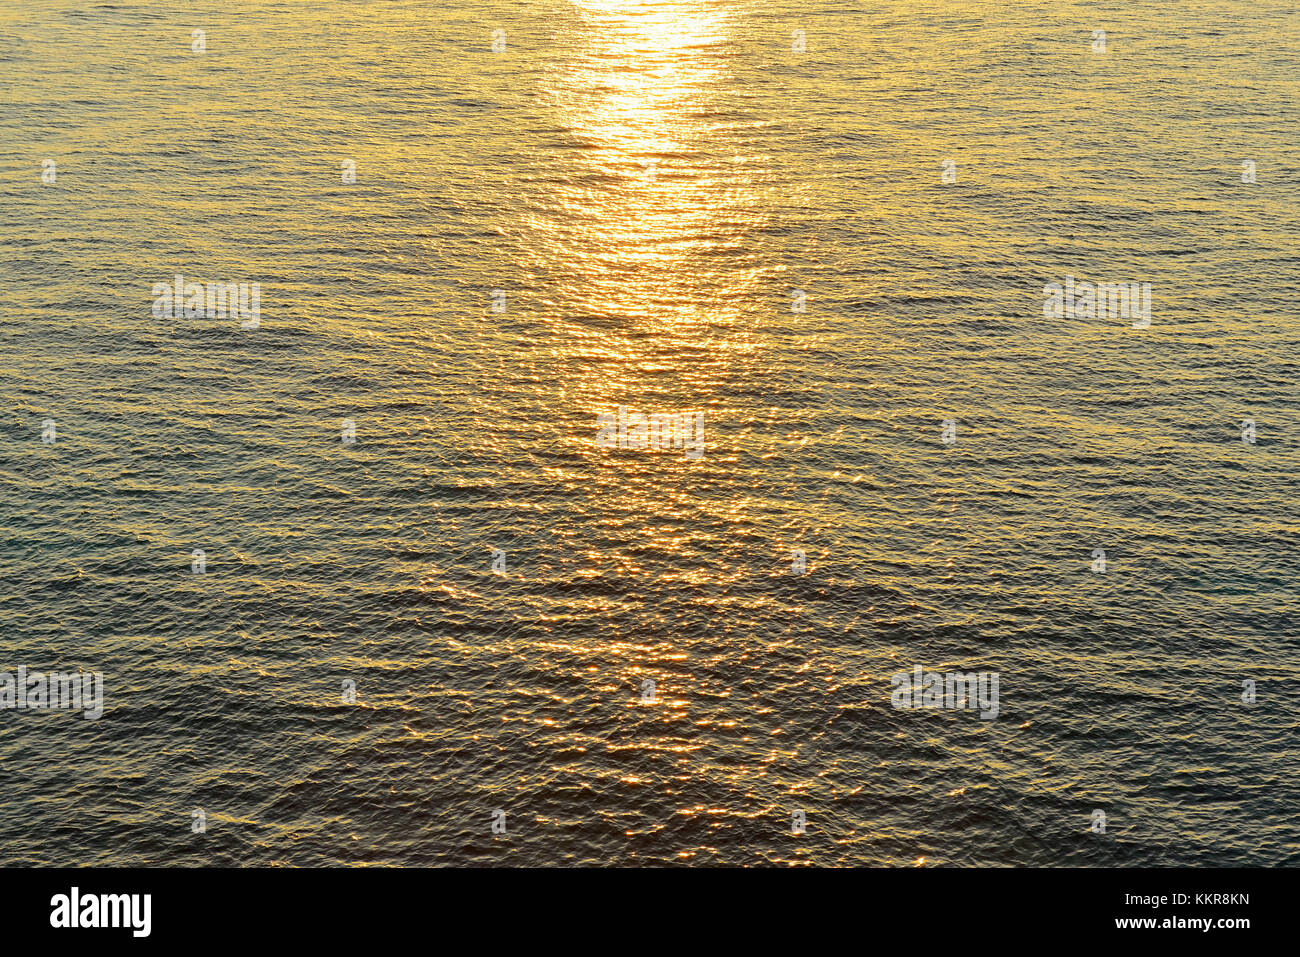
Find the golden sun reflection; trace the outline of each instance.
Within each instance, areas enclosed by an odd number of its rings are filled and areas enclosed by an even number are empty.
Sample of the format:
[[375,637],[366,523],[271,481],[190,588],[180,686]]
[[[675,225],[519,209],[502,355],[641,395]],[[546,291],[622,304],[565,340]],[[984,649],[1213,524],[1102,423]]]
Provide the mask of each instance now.
[[560,162],[537,176],[522,241],[547,321],[554,324],[567,359],[585,354],[588,361],[565,363],[558,377],[600,409],[643,393],[647,375],[676,367],[688,369],[702,387],[702,368],[720,372],[736,355],[753,347],[746,320],[754,314],[757,283],[772,263],[756,238],[768,222],[766,193],[771,179],[755,128],[727,66],[733,50],[732,6],[719,0],[639,3],[575,0],[573,16],[558,25],[557,47],[567,54],[547,70],[541,94],[558,129]]

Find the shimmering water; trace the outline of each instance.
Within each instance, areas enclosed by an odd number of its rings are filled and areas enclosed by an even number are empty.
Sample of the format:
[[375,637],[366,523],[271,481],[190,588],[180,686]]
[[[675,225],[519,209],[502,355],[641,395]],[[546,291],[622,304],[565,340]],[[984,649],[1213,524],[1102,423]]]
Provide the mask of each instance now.
[[[102,670],[108,699],[99,722],[64,712],[0,711],[0,860],[8,864],[1095,864],[1296,864],[1297,443],[1300,24],[1291,2],[1059,3],[603,2],[10,2],[0,6],[0,396],[3,400],[0,668]],[[1001,715],[892,709],[890,676],[915,666],[1000,673]],[[635,412],[705,412],[706,454],[598,449],[595,418],[622,405]],[[260,328],[221,318],[155,319],[153,285],[174,278],[261,284]],[[1152,283],[1152,320],[1044,318],[1042,286],[1065,278]],[[1107,834],[1089,833],[1094,808],[1107,814]]]

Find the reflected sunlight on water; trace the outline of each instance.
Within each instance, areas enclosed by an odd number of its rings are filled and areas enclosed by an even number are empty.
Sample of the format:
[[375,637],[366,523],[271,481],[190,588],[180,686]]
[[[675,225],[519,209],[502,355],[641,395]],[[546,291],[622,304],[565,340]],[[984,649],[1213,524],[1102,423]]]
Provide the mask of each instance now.
[[[18,664],[91,666],[106,673],[106,715],[96,723],[25,713],[0,734],[4,863],[225,864],[1235,864],[1295,860],[1294,708],[1239,706],[1243,674],[1270,692],[1295,679],[1297,339],[1293,255],[1300,195],[1293,7],[1125,0],[1106,58],[1090,56],[1091,4],[891,1],[842,11],[803,0],[515,3],[198,0],[179,13],[144,1],[0,9],[0,194],[5,520],[3,652]],[[890,676],[915,666],[1000,672],[1000,718],[890,708]],[[1043,317],[1041,288],[1068,275],[1152,283],[1152,326]],[[261,283],[261,327],[150,315],[151,285],[174,277]],[[706,453],[599,448],[595,418],[622,405],[639,414],[704,412]],[[201,850],[188,840],[188,813],[202,805],[212,823]],[[1112,836],[1082,841],[1095,807],[1106,808]],[[207,23],[208,52],[189,53],[190,30]],[[509,810],[509,835],[489,832],[492,808]],[[39,183],[43,158],[58,159],[58,187]],[[1244,158],[1258,159],[1259,184],[1240,183]],[[39,442],[45,418],[58,419],[58,444]],[[1107,550],[1108,574],[1088,571],[1094,548]],[[339,701],[342,680],[357,681],[358,706]],[[1244,418],[1258,423],[1257,445],[1238,438]],[[194,548],[207,554],[206,574],[188,574]]]

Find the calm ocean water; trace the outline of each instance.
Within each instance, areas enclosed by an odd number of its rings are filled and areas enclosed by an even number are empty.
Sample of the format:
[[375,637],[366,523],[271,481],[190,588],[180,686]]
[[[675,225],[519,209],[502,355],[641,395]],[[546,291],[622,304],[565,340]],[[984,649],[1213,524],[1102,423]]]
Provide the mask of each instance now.
[[[107,686],[101,720],[58,711],[0,711],[0,864],[652,864],[1087,865],[1300,863],[1297,664],[1300,186],[1300,20],[1291,2],[1091,3],[572,2],[17,2],[0,7],[0,390],[3,406],[0,670],[97,669]],[[893,709],[889,676],[914,667],[1000,673],[1001,714]],[[705,455],[597,448],[595,417],[623,405],[635,412],[704,412]],[[1118,318],[1044,318],[1042,285],[1069,277],[1152,284],[1150,328]],[[258,329],[224,318],[155,318],[153,284],[188,280],[261,283]]]

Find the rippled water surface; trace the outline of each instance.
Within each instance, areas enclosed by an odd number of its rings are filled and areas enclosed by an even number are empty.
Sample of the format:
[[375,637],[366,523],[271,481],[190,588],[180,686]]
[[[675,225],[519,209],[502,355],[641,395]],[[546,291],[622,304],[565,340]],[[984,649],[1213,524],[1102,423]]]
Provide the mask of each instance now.
[[[1056,3],[674,0],[108,3],[10,0],[0,11],[0,477],[4,484],[0,668],[102,670],[105,715],[0,710],[0,861],[9,864],[1240,864],[1300,863],[1296,746],[1300,212],[1300,21],[1291,2]],[[893,709],[889,676],[914,667],[1000,673],[1001,715]],[[635,412],[704,412],[705,455],[598,448],[595,416],[623,405]],[[1152,320],[1044,318],[1042,287],[1067,278],[1152,283]],[[260,282],[260,328],[221,318],[154,318],[154,283]]]

